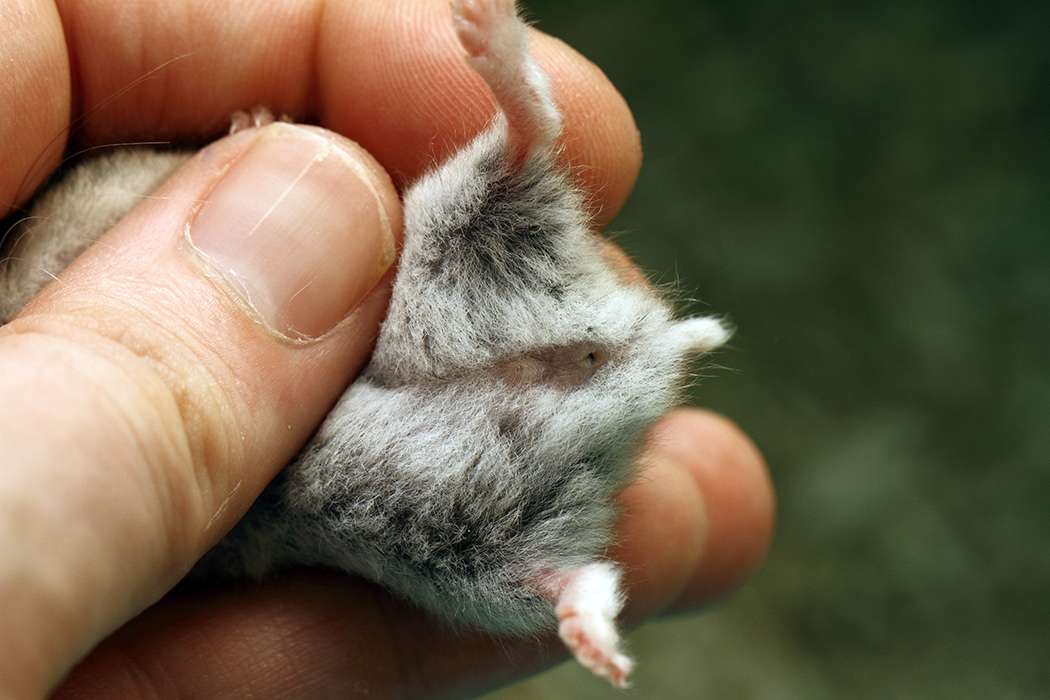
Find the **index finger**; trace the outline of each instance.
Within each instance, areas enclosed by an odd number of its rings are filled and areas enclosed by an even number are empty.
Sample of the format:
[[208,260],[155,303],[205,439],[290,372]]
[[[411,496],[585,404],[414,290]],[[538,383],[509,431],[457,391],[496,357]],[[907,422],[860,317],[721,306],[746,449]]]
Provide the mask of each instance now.
[[[447,0],[354,0],[324,3],[290,0],[262,4],[241,0],[224,3],[190,0],[156,2],[82,2],[59,0],[58,7],[71,62],[72,87],[59,80],[31,98],[25,108],[29,123],[38,116],[52,115],[65,90],[71,90],[76,136],[87,145],[145,140],[199,138],[220,134],[232,111],[261,103],[298,120],[315,122],[353,138],[373,154],[400,185],[411,180],[476,134],[496,111],[486,89],[464,60],[453,33]],[[532,31],[532,51],[551,80],[566,121],[562,152],[601,226],[613,217],[634,184],[641,157],[637,130],[625,102],[597,67],[555,38]],[[25,172],[0,174],[0,195],[11,201]],[[0,134],[0,152],[7,153],[23,142],[16,134]]]

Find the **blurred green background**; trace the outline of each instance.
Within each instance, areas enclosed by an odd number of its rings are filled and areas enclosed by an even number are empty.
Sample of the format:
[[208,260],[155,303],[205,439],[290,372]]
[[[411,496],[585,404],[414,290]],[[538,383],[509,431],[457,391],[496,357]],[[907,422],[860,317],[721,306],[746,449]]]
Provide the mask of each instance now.
[[[694,309],[729,314],[739,331],[694,399],[733,417],[753,436],[769,460],[780,498],[779,530],[766,567],[742,592],[709,613],[646,625],[628,640],[640,663],[632,698],[995,698],[1050,698],[1050,188],[1050,2],[896,0],[868,3],[635,0],[525,0],[538,27],[567,41],[600,65],[632,104],[647,154],[637,190],[611,229],[657,281],[674,282],[704,301]],[[491,699],[621,697],[573,665],[568,664]]]

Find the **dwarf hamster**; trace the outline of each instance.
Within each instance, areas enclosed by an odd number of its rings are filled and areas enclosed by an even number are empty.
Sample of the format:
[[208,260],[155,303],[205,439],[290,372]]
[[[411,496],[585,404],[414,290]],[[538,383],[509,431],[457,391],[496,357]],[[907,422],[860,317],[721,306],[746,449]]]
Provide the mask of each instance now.
[[[270,484],[241,522],[198,564],[192,575],[265,577],[281,567],[325,565],[367,577],[445,619],[501,633],[533,634],[556,628],[583,665],[623,686],[632,664],[620,649],[615,619],[623,603],[619,567],[605,556],[616,511],[612,498],[630,480],[642,434],[678,401],[693,357],[722,345],[729,333],[719,320],[708,317],[675,320],[670,304],[648,286],[624,282],[605,256],[554,148],[562,123],[546,78],[527,53],[525,27],[512,0],[462,0],[453,8],[453,24],[471,65],[484,78],[501,110],[494,122],[469,145],[411,186],[404,195],[405,238],[390,304],[370,361],[296,459]],[[189,156],[181,153],[122,149],[80,167],[47,194],[12,237],[13,247],[0,267],[0,321],[5,322],[58,271]],[[105,215],[83,214],[84,204],[118,190],[131,192],[122,209],[108,196]]]

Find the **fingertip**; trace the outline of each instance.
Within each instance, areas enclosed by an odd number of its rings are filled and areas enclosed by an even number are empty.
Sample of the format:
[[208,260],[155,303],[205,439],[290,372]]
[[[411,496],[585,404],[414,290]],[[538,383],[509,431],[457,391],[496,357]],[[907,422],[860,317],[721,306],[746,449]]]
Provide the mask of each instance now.
[[624,567],[628,596],[623,616],[630,622],[640,621],[665,609],[691,582],[705,548],[709,530],[708,517],[702,495],[691,475],[674,460],[656,450],[651,450],[645,457],[638,477],[618,498],[622,514],[616,533],[616,544],[610,555]]
[[732,592],[754,574],[766,556],[772,540],[776,509],[774,489],[765,459],[750,438],[731,420],[713,412],[697,409],[679,409],[668,416],[654,431],[654,443],[660,453],[680,466],[696,486],[702,500],[707,522],[706,539],[692,578],[682,589],[671,610],[682,611],[708,604]]
[[53,3],[41,1],[0,5],[0,26],[4,27],[3,40],[0,44],[0,65],[4,66],[4,74],[0,82],[0,103],[9,109],[8,118],[0,120],[0,153],[4,154],[4,166],[0,171],[0,218],[27,199],[57,164],[63,151],[67,126],[70,118],[70,78],[68,58],[61,22]]
[[563,154],[571,171],[588,199],[595,222],[600,227],[606,225],[619,211],[635,185],[643,161],[640,133],[627,102],[600,68],[563,41],[538,31],[531,31],[530,36],[531,45],[541,67],[551,79],[558,108],[565,114],[564,135],[562,139]]
[[324,130],[277,122],[261,128],[250,145],[222,175],[186,229],[193,248],[237,295],[250,306],[254,315],[280,336],[303,340],[320,338],[354,311],[394,263],[400,228],[400,206],[388,177],[364,150],[354,143]]

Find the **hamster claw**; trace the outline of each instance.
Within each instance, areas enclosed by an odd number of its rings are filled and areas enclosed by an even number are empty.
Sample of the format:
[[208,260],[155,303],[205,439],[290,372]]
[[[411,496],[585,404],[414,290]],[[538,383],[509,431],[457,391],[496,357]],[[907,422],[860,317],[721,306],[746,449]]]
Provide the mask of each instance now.
[[234,111],[230,118],[231,124],[229,130],[230,135],[252,128],[265,126],[276,121],[291,123],[292,119],[286,115],[276,118],[273,113],[268,107],[261,105],[257,105],[249,111],[241,110]]

